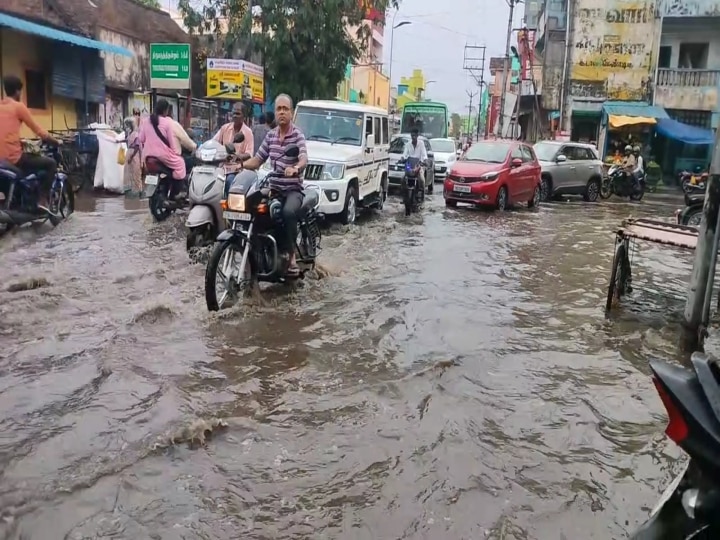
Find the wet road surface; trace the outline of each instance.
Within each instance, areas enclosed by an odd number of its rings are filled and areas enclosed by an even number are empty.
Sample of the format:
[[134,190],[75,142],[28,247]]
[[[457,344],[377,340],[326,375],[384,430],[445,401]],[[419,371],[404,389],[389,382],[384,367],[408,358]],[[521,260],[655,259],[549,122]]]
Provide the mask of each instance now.
[[[671,216],[679,200],[658,195],[639,204],[566,202],[501,214],[446,208],[437,194],[422,215],[405,220],[396,201],[348,230],[336,225],[324,234],[322,261],[330,275],[293,291],[275,286],[242,310],[208,315],[203,301],[203,267],[187,263],[181,218],[153,225],[145,202],[104,199],[84,201],[85,208],[55,230],[24,230],[0,240],[0,411],[0,538],[51,539],[119,538],[140,539],[328,538],[335,539],[619,538],[645,517],[678,464],[679,451],[664,437],[665,413],[648,376],[647,361],[651,356],[679,360],[678,325],[690,263],[689,254],[643,243],[633,262],[635,294],[609,321],[602,314],[612,255],[613,230],[624,216]],[[209,434],[205,445],[187,444],[218,418],[228,425]],[[47,278],[46,287],[7,293],[6,285]]]

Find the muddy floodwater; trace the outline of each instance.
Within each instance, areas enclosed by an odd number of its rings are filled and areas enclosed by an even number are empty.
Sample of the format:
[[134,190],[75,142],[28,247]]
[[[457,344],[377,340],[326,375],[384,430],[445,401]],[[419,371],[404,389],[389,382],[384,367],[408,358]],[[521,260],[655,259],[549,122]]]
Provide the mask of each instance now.
[[76,215],[56,229],[22,230],[0,240],[0,538],[49,540],[105,538],[140,539],[499,539],[620,538],[643,520],[679,464],[680,451],[664,436],[665,412],[648,376],[647,360],[654,357],[679,361],[678,328],[691,261],[689,253],[642,243],[633,260],[635,293],[613,317],[606,319],[603,311],[612,255],[613,230],[627,215],[671,217],[679,198],[649,195],[641,204],[564,202],[502,214],[445,208],[437,194],[421,215],[405,220],[396,201],[349,229],[335,225],[325,232],[321,260],[328,275],[293,290],[274,286],[243,308],[209,316],[203,300],[203,266],[188,264],[181,216],[155,225],[145,203],[111,199],[85,200]]

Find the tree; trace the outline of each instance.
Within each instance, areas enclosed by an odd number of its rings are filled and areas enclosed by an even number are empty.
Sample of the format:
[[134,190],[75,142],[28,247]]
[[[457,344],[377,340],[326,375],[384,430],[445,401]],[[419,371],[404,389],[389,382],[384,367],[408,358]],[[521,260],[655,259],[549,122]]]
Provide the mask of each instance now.
[[457,137],[461,136],[462,132],[463,123],[463,119],[459,113],[451,113],[451,130],[454,136]]
[[160,9],[160,5],[158,0],[135,0],[139,3],[148,7],[154,8],[156,9]]
[[[361,23],[366,15],[367,0],[254,0],[252,17],[248,16],[248,0],[207,0],[193,8],[190,0],[180,0],[179,9],[183,14],[186,26],[194,33],[211,34],[224,41],[225,54],[229,54],[244,37],[250,35],[251,19],[263,30],[252,34],[247,58],[254,51],[261,51],[267,80],[276,94],[285,92],[297,100],[312,98],[333,98],[336,94],[337,85],[343,80],[347,62],[359,59],[367,49],[372,33],[371,26]],[[398,0],[373,0],[376,12],[385,13],[390,5],[397,7]],[[353,36],[348,28],[358,28]]]

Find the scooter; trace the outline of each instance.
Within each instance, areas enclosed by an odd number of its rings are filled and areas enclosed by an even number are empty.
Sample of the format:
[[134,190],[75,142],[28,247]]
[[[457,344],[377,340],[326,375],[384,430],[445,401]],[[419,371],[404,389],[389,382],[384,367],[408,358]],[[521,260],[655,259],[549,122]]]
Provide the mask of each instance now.
[[405,208],[405,215],[408,216],[417,211],[419,206],[424,200],[425,188],[418,185],[419,179],[419,172],[422,165],[421,161],[417,158],[412,157],[398,163],[400,165],[404,165],[405,170],[405,174],[402,181],[402,188],[403,200]]
[[[214,244],[217,237],[226,227],[220,202],[226,198],[229,186],[227,177],[235,175],[231,164],[226,162],[231,158],[241,159],[248,156],[235,156],[235,146],[230,145],[226,147],[214,140],[208,140],[196,149],[195,156],[198,164],[194,167],[190,177],[188,196],[190,207],[190,211],[185,223],[187,228],[186,245],[188,253],[192,253],[198,250]],[[244,135],[240,133],[234,137],[234,143],[240,143],[244,141]]]
[[653,540],[666,539],[679,540],[720,539],[720,364],[717,359],[696,352],[691,356],[692,370],[656,360],[649,361],[654,384],[669,417],[669,422],[665,431],[666,435],[682,449],[690,458],[664,492],[645,523],[630,537],[634,540]]

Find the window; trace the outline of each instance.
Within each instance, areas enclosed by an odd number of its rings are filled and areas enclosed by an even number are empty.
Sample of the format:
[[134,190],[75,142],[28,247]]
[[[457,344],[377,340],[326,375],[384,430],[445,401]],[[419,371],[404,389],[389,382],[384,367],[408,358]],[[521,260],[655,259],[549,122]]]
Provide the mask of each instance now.
[[707,64],[709,48],[709,43],[681,43],[679,49],[678,68],[699,69],[707,69]]
[[514,147],[511,153],[511,160],[518,159],[523,159],[522,151],[521,151],[520,147]]
[[381,130],[380,128],[381,124],[380,119],[379,117],[375,117],[373,118],[374,126],[375,141],[378,145],[382,144],[381,139]]
[[658,63],[658,68],[670,68],[671,59],[672,53],[672,46],[661,46],[659,50]]
[[529,148],[525,146],[521,146],[521,148],[523,162],[530,162],[534,161],[534,158]]
[[29,70],[25,70],[25,84],[26,104],[29,109],[39,109],[43,110],[47,108],[47,98],[46,100],[47,84],[44,72]]
[[389,121],[387,117],[383,117],[382,120],[382,144],[387,144],[389,141]]
[[575,149],[577,147],[569,146],[565,146],[560,150],[560,154],[565,155],[568,161],[577,159]]
[[330,142],[334,144],[340,144],[358,146],[362,145],[362,113],[328,108],[300,106],[296,109],[294,124],[303,132],[307,140]]
[[373,124],[372,117],[368,116],[366,117],[365,128],[365,137],[373,133]]

